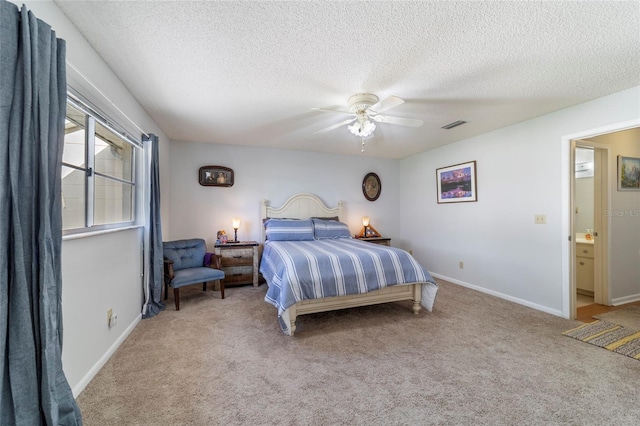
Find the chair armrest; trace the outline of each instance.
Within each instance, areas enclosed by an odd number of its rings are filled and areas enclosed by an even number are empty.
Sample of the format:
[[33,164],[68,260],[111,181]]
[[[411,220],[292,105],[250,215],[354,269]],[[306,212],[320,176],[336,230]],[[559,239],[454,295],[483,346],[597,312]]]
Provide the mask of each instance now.
[[164,260],[164,271],[165,277],[166,275],[170,281],[174,278],[173,264],[175,263],[173,261],[166,258]]
[[211,263],[215,268],[216,269],[221,269],[221,256],[215,254],[212,256]]
[[214,253],[206,253],[205,257],[206,261],[208,259],[209,263],[207,264],[206,262],[205,266],[213,267],[215,269],[220,269],[221,267],[220,256]]

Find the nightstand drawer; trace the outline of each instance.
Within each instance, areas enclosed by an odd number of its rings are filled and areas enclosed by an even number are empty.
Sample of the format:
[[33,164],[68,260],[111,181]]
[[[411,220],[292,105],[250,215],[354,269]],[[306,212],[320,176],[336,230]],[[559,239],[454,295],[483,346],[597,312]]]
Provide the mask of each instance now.
[[253,283],[253,270],[252,266],[238,266],[234,267],[223,267],[222,269],[225,274],[224,282],[226,286],[228,284]]
[[221,266],[251,265],[253,264],[254,252],[253,248],[237,248],[235,249],[226,249],[220,250],[221,262]]

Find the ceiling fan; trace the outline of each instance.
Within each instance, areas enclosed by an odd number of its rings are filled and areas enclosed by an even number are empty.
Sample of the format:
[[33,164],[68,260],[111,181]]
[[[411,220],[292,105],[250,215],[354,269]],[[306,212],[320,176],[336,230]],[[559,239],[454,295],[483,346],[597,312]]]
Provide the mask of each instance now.
[[348,114],[353,117],[341,122],[315,132],[316,133],[324,133],[348,124],[353,123],[348,128],[352,134],[361,137],[362,141],[362,151],[364,151],[364,138],[372,135],[377,126],[371,120],[380,123],[384,123],[412,127],[419,127],[423,124],[423,120],[383,115],[381,113],[404,103],[404,100],[395,96],[390,96],[380,101],[376,95],[368,93],[360,93],[352,96],[348,99],[349,111],[321,108],[314,108],[311,110]]

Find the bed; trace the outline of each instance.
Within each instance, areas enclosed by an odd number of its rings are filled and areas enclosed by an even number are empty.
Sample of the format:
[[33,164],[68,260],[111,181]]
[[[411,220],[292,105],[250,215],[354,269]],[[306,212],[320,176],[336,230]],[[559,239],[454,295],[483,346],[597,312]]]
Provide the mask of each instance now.
[[339,220],[343,212],[343,202],[332,208],[328,207],[318,198],[311,194],[298,194],[291,197],[280,207],[272,208],[266,200],[262,200],[263,238],[264,243],[260,266],[260,271],[267,282],[268,288],[265,300],[276,307],[281,328],[286,335],[293,336],[296,329],[296,319],[298,315],[406,300],[411,300],[413,313],[418,314],[422,307],[431,312],[438,287],[429,273],[407,251],[357,240],[351,237],[347,226]]

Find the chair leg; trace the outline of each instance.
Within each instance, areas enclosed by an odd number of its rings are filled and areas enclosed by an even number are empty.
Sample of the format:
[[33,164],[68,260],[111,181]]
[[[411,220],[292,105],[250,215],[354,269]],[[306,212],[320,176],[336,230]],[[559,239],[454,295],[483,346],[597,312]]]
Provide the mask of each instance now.
[[203,282],[203,291],[206,291],[207,287],[207,282]]
[[219,284],[221,293],[221,299],[223,299],[225,298],[224,293],[225,288],[224,287],[224,282],[222,280],[218,280]]
[[174,288],[174,299],[176,310],[177,311],[179,311],[180,307],[179,292],[179,288]]
[[168,285],[165,281],[164,288],[164,300],[167,300],[168,296]]

